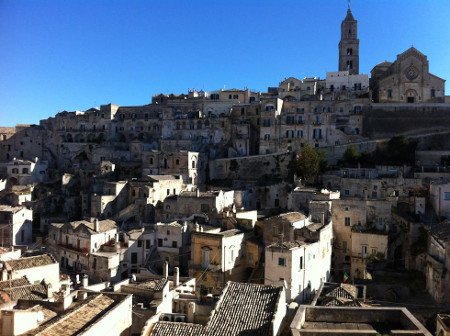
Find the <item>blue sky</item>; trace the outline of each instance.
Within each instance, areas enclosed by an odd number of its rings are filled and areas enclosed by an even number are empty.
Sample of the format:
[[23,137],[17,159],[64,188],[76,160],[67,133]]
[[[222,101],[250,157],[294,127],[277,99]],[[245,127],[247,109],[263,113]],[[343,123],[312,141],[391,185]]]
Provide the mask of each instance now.
[[[18,123],[36,123],[63,110],[83,110],[111,102],[121,105],[145,105],[154,93],[184,93],[190,88],[209,90],[223,88],[249,88],[263,91],[269,86],[275,86],[285,77],[325,76],[326,71],[337,70],[340,21],[346,16],[347,0],[230,0],[226,1],[210,0],[127,0],[0,0],[0,126],[12,126]],[[394,60],[397,54],[413,45],[428,56],[431,72],[450,81],[450,0],[352,0],[352,11],[359,24],[360,52],[360,71],[368,74],[374,65],[384,60]],[[450,95],[448,82],[445,88]]]

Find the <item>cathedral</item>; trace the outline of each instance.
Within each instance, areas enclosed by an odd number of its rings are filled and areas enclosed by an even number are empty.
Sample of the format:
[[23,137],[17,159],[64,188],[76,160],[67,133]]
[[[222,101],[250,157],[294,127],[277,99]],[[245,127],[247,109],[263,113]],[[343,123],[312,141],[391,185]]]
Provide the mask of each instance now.
[[[370,86],[373,102],[378,103],[445,103],[445,80],[429,72],[429,63],[427,57],[417,49],[412,47],[397,56],[397,59],[393,62],[385,61],[375,66],[371,71]],[[339,43],[339,71],[348,71],[350,75],[355,75],[359,74],[359,40],[357,34],[357,20],[354,18],[349,5],[347,14],[341,25],[341,39]]]

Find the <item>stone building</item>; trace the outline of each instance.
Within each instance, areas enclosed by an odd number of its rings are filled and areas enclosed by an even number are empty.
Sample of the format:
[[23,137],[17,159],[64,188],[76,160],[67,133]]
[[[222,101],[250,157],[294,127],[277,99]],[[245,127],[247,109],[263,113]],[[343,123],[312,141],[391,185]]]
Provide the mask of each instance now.
[[332,224],[313,223],[299,230],[295,241],[278,242],[267,246],[265,250],[265,260],[264,283],[267,285],[278,285],[282,286],[286,285],[286,298],[287,302],[294,301],[298,303],[304,302],[311,298],[314,292],[318,290],[321,284],[329,280],[331,263],[332,241]]
[[446,303],[450,302],[450,276],[447,270],[450,266],[450,223],[446,221],[432,227],[429,232],[427,248],[427,254],[425,274],[426,280],[426,287],[428,292],[437,303]]
[[341,24],[341,39],[339,43],[339,71],[349,71],[350,75],[355,75],[359,74],[359,48],[358,29],[357,22],[354,18],[351,11],[350,6],[349,6],[347,11],[347,15]]
[[332,201],[332,215],[334,239],[334,248],[333,266],[336,276],[343,277],[361,278],[365,279],[369,276],[366,271],[367,262],[371,258],[387,259],[388,255],[388,237],[387,233],[392,222],[391,204],[389,201],[379,200],[341,199]]
[[397,59],[393,63],[385,61],[375,66],[371,72],[370,87],[373,93],[374,102],[385,103],[444,103],[445,91],[445,80],[429,72],[429,62],[426,56],[414,47],[412,47],[397,56]]
[[32,241],[32,229],[33,211],[23,206],[18,206],[0,205],[0,241],[2,246],[30,245]]
[[52,223],[49,228],[48,243],[52,252],[60,262],[61,268],[87,274],[92,279],[98,281],[115,281],[120,280],[121,274],[120,265],[120,261],[123,257],[122,248],[119,241],[116,236],[118,230],[114,221],[110,220],[96,220],[92,221],[78,221],[66,223]]
[[189,265],[189,275],[196,278],[200,288],[206,293],[220,294],[227,281],[231,280],[236,281],[241,281],[246,280],[250,274],[246,271],[247,263],[245,244],[246,235],[242,232],[236,229],[233,229],[220,232],[192,232],[191,239],[191,261]]

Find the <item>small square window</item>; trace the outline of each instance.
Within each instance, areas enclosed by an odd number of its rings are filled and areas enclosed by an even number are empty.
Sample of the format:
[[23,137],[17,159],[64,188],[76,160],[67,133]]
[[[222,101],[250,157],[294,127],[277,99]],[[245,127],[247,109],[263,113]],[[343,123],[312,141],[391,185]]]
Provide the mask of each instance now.
[[278,265],[281,266],[285,267],[286,266],[286,262],[285,258],[278,258]]

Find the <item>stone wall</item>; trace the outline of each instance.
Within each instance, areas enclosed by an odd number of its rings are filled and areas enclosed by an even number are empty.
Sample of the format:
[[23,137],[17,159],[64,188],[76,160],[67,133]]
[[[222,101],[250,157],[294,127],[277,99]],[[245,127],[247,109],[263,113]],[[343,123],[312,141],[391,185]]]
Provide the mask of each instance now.
[[372,108],[363,112],[363,134],[373,139],[378,138],[389,138],[396,135],[413,135],[419,133],[434,132],[438,130],[450,130],[450,104],[372,104]]
[[287,177],[289,172],[288,166],[292,159],[292,153],[286,152],[272,154],[251,156],[222,159],[213,160],[209,162],[209,178],[212,180],[216,179],[221,180],[226,179],[255,180],[266,177],[281,178]]

